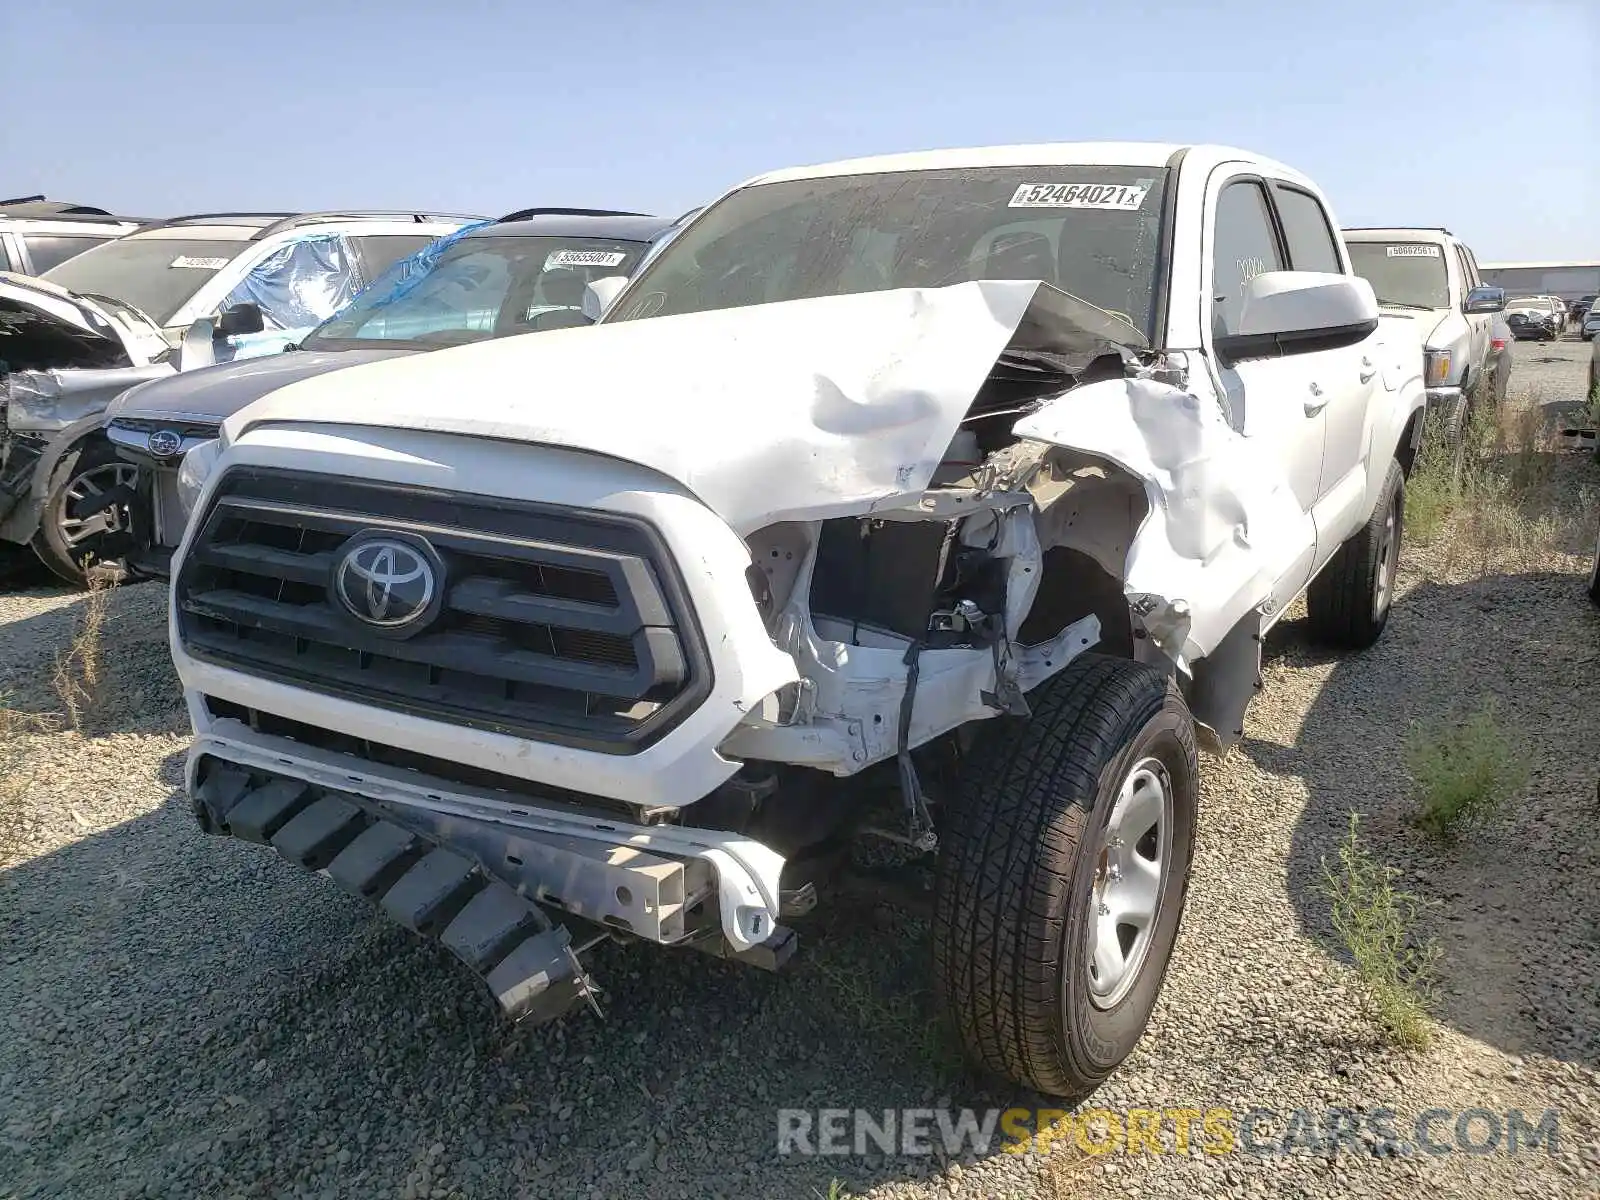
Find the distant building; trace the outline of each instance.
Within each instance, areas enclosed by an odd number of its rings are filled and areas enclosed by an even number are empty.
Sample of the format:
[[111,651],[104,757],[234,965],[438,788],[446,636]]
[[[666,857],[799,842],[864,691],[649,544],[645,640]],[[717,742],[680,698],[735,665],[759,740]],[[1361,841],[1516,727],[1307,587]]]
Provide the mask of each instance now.
[[1585,296],[1600,294],[1600,262],[1525,262],[1521,263],[1486,263],[1480,265],[1480,274],[1485,283],[1504,288],[1510,297],[1533,295],[1553,295],[1570,302]]

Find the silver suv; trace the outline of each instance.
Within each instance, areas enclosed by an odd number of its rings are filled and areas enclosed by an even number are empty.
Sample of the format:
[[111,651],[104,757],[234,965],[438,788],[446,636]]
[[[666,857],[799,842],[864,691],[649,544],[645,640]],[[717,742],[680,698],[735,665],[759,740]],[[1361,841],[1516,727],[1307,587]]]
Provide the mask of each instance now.
[[103,209],[32,196],[0,201],[0,270],[26,275],[37,275],[94,247],[132,232],[145,222],[132,218],[115,216]]

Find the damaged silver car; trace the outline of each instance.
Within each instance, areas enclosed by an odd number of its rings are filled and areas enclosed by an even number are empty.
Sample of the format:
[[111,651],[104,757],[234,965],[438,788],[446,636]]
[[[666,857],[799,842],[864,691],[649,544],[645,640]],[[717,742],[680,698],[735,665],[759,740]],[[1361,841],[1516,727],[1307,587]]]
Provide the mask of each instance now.
[[90,563],[117,565],[127,549],[134,466],[118,458],[103,437],[87,438],[107,404],[129,387],[182,371],[275,351],[341,307],[393,261],[464,225],[470,218],[383,212],[305,214],[207,214],[170,218],[78,254],[34,279],[0,273],[0,545],[28,546],[62,579],[80,584]]

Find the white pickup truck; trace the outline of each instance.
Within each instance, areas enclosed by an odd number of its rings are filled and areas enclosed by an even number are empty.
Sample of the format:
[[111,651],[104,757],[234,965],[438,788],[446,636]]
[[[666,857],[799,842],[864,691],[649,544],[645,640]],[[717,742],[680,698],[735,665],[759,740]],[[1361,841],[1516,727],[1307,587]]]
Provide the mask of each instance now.
[[548,1018],[599,992],[580,955],[603,937],[698,950],[775,970],[796,950],[792,923],[830,896],[852,844],[876,837],[932,859],[936,989],[975,1061],[1046,1094],[1092,1091],[1134,1047],[1156,999],[1184,906],[1199,804],[1198,741],[1235,744],[1260,681],[1262,635],[1305,593],[1312,633],[1349,650],[1373,644],[1389,616],[1407,476],[1421,437],[1424,389],[1415,321],[1381,316],[1371,286],[1352,273],[1330,208],[1314,183],[1286,166],[1237,149],[1073,143],[911,154],[772,172],[711,204],[629,283],[590,284],[599,324],[365,365],[284,386],[228,419],[219,440],[185,460],[194,511],[175,563],[170,638],[195,731],[187,782],[205,830],[268,844],[454,950],[515,1018]]
[[1495,378],[1496,361],[1492,348],[1494,316],[1507,307],[1504,289],[1483,284],[1473,251],[1447,229],[1392,227],[1348,229],[1343,233],[1355,271],[1372,284],[1382,309],[1411,314],[1419,325],[1424,349],[1424,372],[1430,411],[1438,413],[1444,436],[1454,443],[1466,428],[1479,399],[1492,403],[1503,387]]

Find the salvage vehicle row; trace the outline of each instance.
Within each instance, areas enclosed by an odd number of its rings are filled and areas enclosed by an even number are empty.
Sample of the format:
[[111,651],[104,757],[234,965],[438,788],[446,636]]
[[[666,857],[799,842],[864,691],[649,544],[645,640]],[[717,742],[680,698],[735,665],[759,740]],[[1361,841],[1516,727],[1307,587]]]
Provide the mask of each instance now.
[[336,312],[391,264],[476,218],[385,212],[298,214],[207,214],[166,219],[84,251],[33,278],[0,274],[0,359],[5,377],[0,453],[0,539],[33,549],[49,568],[68,582],[81,582],[91,556],[112,557],[108,545],[127,535],[120,519],[135,476],[102,439],[87,443],[79,437],[116,396],[136,384],[232,358],[272,352]]

